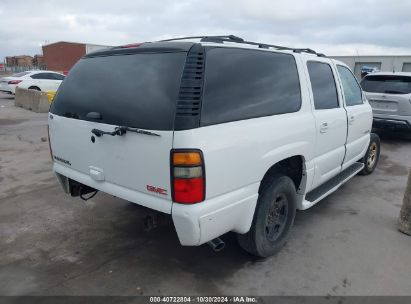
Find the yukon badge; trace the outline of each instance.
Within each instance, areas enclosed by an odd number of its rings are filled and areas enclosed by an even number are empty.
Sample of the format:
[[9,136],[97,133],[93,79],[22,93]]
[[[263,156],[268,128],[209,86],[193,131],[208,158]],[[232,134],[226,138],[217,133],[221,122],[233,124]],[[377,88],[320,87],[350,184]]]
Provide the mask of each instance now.
[[146,185],[147,190],[150,192],[151,192],[157,193],[163,195],[167,195],[167,190],[165,189],[163,189],[159,187],[155,187],[150,185]]
[[71,165],[70,161],[69,161],[58,156],[54,155],[53,157],[55,160],[65,164],[71,166]]

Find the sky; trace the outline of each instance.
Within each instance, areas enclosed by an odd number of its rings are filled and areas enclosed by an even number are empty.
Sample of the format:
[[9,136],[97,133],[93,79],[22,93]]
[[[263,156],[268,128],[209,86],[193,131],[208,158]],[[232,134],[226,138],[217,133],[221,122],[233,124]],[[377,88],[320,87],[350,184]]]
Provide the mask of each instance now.
[[41,45],[59,41],[68,41],[107,45],[117,45],[183,36],[204,35],[219,35],[234,34],[247,40],[296,47],[309,47],[328,55],[376,55],[411,54],[411,1],[405,0],[310,0],[188,0],[182,1],[152,0],[0,0],[0,61],[6,56],[27,54],[28,55],[41,54]]

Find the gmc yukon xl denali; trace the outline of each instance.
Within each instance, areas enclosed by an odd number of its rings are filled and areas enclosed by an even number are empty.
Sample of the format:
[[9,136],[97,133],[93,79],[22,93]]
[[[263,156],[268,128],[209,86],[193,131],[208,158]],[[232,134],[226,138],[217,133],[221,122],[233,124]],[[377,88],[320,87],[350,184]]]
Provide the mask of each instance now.
[[371,134],[372,110],[354,76],[346,65],[309,49],[296,49],[247,41],[235,36],[204,36],[173,39],[163,41],[122,46],[86,55],[73,68],[60,87],[49,112],[49,137],[54,171],[67,194],[84,198],[99,190],[143,206],[171,215],[180,243],[186,246],[196,246],[206,243],[221,247],[220,236],[228,232],[236,232],[240,246],[250,253],[262,257],[270,256],[280,249],[288,237],[296,212],[311,207],[358,173],[369,175],[377,165],[380,148],[378,136]]

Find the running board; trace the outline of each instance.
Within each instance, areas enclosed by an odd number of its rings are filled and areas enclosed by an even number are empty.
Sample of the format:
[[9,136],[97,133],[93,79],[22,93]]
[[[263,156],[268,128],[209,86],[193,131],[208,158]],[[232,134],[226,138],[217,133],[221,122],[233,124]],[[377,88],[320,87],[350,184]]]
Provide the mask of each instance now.
[[346,182],[354,176],[364,168],[364,163],[357,162],[352,165],[328,181],[306,194],[305,200],[302,205],[302,211],[309,208],[325,197],[337,190],[340,186]]

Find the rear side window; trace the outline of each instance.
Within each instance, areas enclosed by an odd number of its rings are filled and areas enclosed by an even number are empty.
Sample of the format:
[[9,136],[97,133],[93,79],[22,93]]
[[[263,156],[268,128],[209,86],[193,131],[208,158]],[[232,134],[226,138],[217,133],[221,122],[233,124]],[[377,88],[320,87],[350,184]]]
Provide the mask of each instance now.
[[407,76],[393,75],[368,75],[361,81],[361,85],[364,91],[369,92],[379,93],[396,94],[411,94],[411,77]]
[[[186,51],[176,53],[145,53],[87,58],[81,59],[72,69],[60,87],[51,108],[52,113],[67,117],[98,122],[115,125],[122,125],[132,127],[155,130],[173,130],[173,124],[177,97],[179,90],[182,72],[186,57]],[[96,112],[101,115],[101,119],[96,120],[86,115],[91,112]]]
[[355,78],[349,69],[343,66],[339,65],[337,65],[337,69],[341,79],[342,85],[345,101],[347,106],[351,106],[363,104],[362,97],[361,89],[358,84]]
[[29,76],[33,79],[37,79],[48,80],[52,79],[51,73],[39,73]]
[[207,50],[203,104],[201,118],[201,124],[204,126],[246,119],[298,111],[301,106],[301,96],[297,69],[295,61],[292,55],[261,51],[227,48],[216,48]]
[[50,79],[57,80],[64,80],[65,76],[64,76],[60,74],[54,73],[50,73]]
[[330,65],[326,63],[312,61],[308,61],[307,64],[310,80],[312,88],[314,101],[315,109],[330,109],[339,107],[337,92],[336,86],[332,70]]

